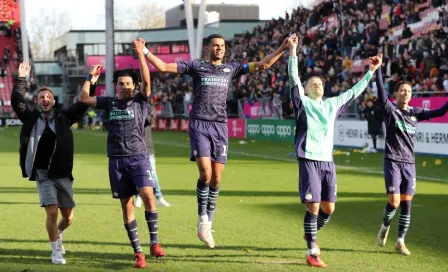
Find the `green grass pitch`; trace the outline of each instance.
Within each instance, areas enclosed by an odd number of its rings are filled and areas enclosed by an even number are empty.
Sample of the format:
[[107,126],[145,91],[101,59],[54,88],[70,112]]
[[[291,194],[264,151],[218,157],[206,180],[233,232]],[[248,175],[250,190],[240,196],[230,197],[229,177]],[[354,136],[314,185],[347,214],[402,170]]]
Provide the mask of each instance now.
[[[306,244],[302,239],[304,207],[298,198],[298,166],[291,154],[293,145],[264,142],[250,142],[240,145],[238,140],[230,140],[229,160],[224,173],[213,227],[217,248],[208,250],[198,239],[196,232],[197,211],[195,191],[197,172],[195,164],[188,161],[189,152],[187,133],[154,132],[156,147],[157,171],[165,198],[173,206],[159,209],[159,238],[168,256],[162,260],[148,259],[148,271],[316,271],[305,264]],[[19,128],[3,128],[0,134],[0,271],[134,271],[132,250],[123,226],[119,201],[112,199],[109,187],[106,151],[106,134],[101,132],[75,131],[74,191],[77,204],[73,225],[64,234],[67,266],[51,265],[51,252],[45,228],[45,212],[39,205],[35,183],[22,178],[18,162]],[[322,258],[329,266],[328,271],[448,271],[448,193],[447,162],[441,157],[417,156],[417,194],[413,202],[411,225],[405,242],[413,255],[408,257],[395,254],[394,244],[397,234],[397,214],[393,221],[388,243],[383,249],[376,246],[376,235],[381,223],[383,208],[386,202],[382,172],[382,154],[364,154],[345,149],[342,155],[335,155],[338,183],[338,200],[335,213],[328,226],[318,233],[318,240],[322,250]],[[149,236],[142,208],[136,208],[140,239],[145,252],[149,256]],[[435,165],[435,159],[441,159],[442,165]]]

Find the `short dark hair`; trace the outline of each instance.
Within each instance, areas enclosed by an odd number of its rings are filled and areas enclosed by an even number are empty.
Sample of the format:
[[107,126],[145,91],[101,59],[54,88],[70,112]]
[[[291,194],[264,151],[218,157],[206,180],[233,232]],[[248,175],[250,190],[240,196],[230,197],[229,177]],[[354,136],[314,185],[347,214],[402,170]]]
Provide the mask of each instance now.
[[394,88],[394,93],[397,92],[398,92],[398,91],[401,86],[406,84],[410,86],[412,90],[412,83],[408,81],[400,81],[397,83],[396,84]]
[[211,40],[217,38],[219,39],[223,39],[225,41],[224,37],[218,34],[213,34],[209,35],[206,39],[206,45],[211,45],[209,44],[213,41]]
[[54,94],[52,90],[47,86],[43,85],[45,86],[41,86],[37,92],[36,96],[40,95],[38,94],[44,91],[48,91],[52,93],[54,97]]
[[113,82],[116,86],[119,77],[127,76],[132,78],[133,82],[133,83],[137,85],[140,81],[140,79],[138,75],[135,70],[136,69],[130,68],[126,69],[120,70],[114,72],[113,77]]
[[323,84],[324,82],[323,78],[319,77],[321,76],[315,75],[313,75],[309,77],[305,82],[304,86],[306,87],[309,82],[311,82],[311,79],[316,78],[320,79],[322,82]]

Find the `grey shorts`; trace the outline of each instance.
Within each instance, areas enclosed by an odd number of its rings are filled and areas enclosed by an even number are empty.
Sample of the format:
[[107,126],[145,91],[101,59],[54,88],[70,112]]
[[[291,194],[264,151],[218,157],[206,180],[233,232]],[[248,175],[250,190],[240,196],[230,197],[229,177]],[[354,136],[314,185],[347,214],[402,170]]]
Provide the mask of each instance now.
[[75,208],[75,202],[73,198],[73,190],[72,186],[73,182],[69,178],[65,178],[49,179],[47,175],[48,171],[44,170],[36,169],[36,182],[39,193],[40,203],[41,207],[52,205],[57,205],[61,208]]

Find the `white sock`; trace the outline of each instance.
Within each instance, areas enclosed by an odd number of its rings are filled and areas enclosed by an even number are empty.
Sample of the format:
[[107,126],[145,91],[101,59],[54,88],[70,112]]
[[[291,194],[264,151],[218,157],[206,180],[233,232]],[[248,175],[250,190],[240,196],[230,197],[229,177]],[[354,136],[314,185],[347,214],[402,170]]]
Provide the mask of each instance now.
[[404,243],[404,238],[397,238],[397,243]]
[[58,239],[62,239],[62,237],[63,231],[62,231],[58,229]]
[[199,216],[199,222],[202,223],[208,222],[208,216],[206,215],[202,215],[204,216]]
[[58,243],[58,241],[53,241],[55,242],[50,242],[51,248],[52,246],[52,251],[55,252],[59,250]]
[[210,231],[212,228],[212,221],[210,221],[208,223]]
[[317,248],[311,248],[313,249],[308,249],[307,254],[307,256],[314,255],[315,255],[317,250],[315,249]]

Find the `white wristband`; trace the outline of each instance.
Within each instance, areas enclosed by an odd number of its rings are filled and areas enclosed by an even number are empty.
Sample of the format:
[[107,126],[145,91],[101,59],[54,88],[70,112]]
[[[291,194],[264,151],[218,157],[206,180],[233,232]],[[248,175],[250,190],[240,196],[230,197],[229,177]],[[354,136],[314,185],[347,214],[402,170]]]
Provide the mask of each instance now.
[[144,46],[143,51],[144,55],[146,56],[149,52],[149,50],[145,47]]

